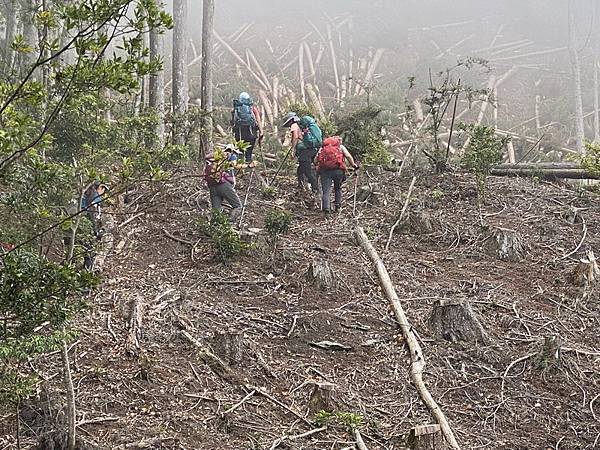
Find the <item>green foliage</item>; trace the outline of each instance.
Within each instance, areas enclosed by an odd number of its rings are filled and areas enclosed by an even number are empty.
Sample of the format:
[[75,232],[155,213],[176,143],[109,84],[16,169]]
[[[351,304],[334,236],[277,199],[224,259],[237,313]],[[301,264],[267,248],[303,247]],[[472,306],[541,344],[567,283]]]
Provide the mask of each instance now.
[[267,230],[273,239],[275,239],[280,235],[287,232],[292,221],[291,215],[288,211],[276,209],[271,209],[267,214],[265,218],[265,226]]
[[200,223],[200,227],[207,235],[210,239],[212,245],[221,261],[226,262],[233,258],[246,252],[250,247],[250,245],[241,240],[239,234],[232,226],[228,218],[223,212],[213,209],[211,212],[211,218]]
[[321,411],[316,412],[314,416],[313,417],[313,422],[316,426],[321,427],[329,423],[335,416],[334,412],[330,412],[323,410],[319,410]]
[[[409,101],[409,92],[417,86],[415,77],[409,77],[409,91],[406,99],[407,123],[412,129],[409,137],[420,141],[420,149],[427,158],[435,171],[440,174],[448,169],[449,150],[448,146],[442,143],[439,134],[440,127],[449,117],[453,110],[453,106],[460,96],[466,97],[469,104],[483,96],[489,101],[493,101],[489,95],[489,90],[483,89],[475,89],[464,82],[473,68],[481,68],[489,72],[488,61],[478,58],[468,58],[459,62],[454,66],[435,73],[430,70],[429,82],[427,88],[427,95],[421,96],[418,100],[423,106],[424,123],[417,122],[414,105]],[[462,73],[458,73],[461,69]]]
[[600,143],[594,142],[589,142],[585,144],[586,148],[586,153],[581,156],[581,164],[584,169],[592,174],[596,176],[600,176]]
[[359,109],[345,117],[340,118],[336,121],[339,134],[343,139],[344,144],[352,154],[356,158],[366,164],[375,165],[386,165],[390,163],[391,157],[383,141],[382,131],[384,124],[380,119],[381,109],[370,107]]
[[71,338],[70,333],[64,331],[67,324],[74,316],[87,306],[83,298],[86,291],[96,284],[97,280],[89,271],[78,271],[71,265],[53,263],[33,253],[22,251],[15,251],[3,256],[0,265],[0,317],[4,318],[0,331],[0,404],[16,402],[28,395],[35,383],[34,377],[24,375],[22,366],[29,358],[58,348],[63,340]]
[[502,159],[502,150],[510,138],[497,136],[493,128],[483,125],[470,125],[461,127],[470,133],[470,140],[463,156],[463,164],[466,169],[475,175],[477,182],[477,187],[479,199],[482,204],[485,200],[485,182],[492,166],[499,163]]
[[263,198],[268,199],[273,199],[277,197],[278,191],[276,187],[272,186],[266,186],[261,189],[261,194]]
[[335,424],[340,425],[349,430],[352,430],[358,428],[363,425],[364,421],[361,414],[349,412],[331,412],[322,410],[314,414],[313,423],[317,426],[322,426]]

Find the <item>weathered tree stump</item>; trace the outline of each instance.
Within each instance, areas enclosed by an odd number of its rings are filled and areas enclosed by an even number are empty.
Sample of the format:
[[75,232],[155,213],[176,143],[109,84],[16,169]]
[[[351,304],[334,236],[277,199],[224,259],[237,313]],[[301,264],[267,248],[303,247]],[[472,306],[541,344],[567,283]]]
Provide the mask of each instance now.
[[568,223],[573,224],[578,223],[582,221],[582,218],[580,212],[586,208],[577,208],[570,205],[567,209],[562,212],[562,216]]
[[335,387],[334,383],[325,382],[321,383],[314,383],[312,391],[308,402],[309,414],[310,418],[320,411],[334,412],[339,409],[339,405],[335,397]]
[[243,355],[243,333],[236,331],[216,331],[212,340],[212,347],[216,355],[230,366],[238,365],[242,361]]
[[434,216],[432,213],[426,210],[418,210],[409,214],[408,221],[408,225],[411,231],[418,234],[430,234],[437,230],[441,228],[441,222],[439,218]]
[[[43,435],[39,438],[38,443],[33,448],[33,450],[67,450],[67,434],[61,430],[57,432],[54,432]],[[75,444],[75,450],[95,450],[98,448],[90,444],[86,443],[81,437],[77,436]]]
[[600,274],[600,270],[596,261],[596,260],[593,250],[588,250],[585,257],[581,259],[577,266],[573,270],[570,276],[572,283],[577,286],[589,287],[595,283]]
[[536,368],[541,370],[544,372],[557,368],[561,365],[561,351],[562,341],[560,337],[552,335],[554,336],[546,336],[541,350],[534,358],[534,364]]
[[370,185],[365,185],[361,186],[357,189],[356,200],[359,202],[367,202],[372,205],[376,205],[380,203],[379,199],[380,195],[375,189],[376,185],[372,185],[368,184]]
[[435,302],[432,311],[429,321],[430,328],[437,337],[452,342],[457,342],[461,341],[472,342],[486,343],[490,341],[489,337],[480,322],[478,318],[467,301],[459,300],[452,300],[440,299]]
[[142,332],[143,300],[138,294],[130,302],[128,311],[126,311],[126,318],[128,329],[128,334],[125,346],[126,353],[131,356],[136,355],[141,348],[139,340]]
[[447,450],[448,448],[447,444],[441,432],[440,426],[437,424],[431,424],[429,425],[422,425],[412,428],[410,431],[408,439],[408,445],[410,450]]
[[336,282],[334,274],[329,263],[325,259],[317,258],[310,263],[306,276],[311,283],[323,291],[329,291],[335,288]]
[[489,254],[501,260],[510,261],[517,261],[521,260],[525,253],[525,247],[519,234],[514,231],[502,228],[497,228],[489,238],[487,239],[485,248]]

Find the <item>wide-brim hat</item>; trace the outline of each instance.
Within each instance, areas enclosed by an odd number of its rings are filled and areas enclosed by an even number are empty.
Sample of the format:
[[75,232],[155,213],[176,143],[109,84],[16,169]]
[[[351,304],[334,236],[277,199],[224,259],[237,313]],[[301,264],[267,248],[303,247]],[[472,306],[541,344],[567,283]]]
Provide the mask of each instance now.
[[240,154],[242,153],[235,145],[230,143],[225,146],[225,151],[230,151],[236,154]]
[[300,119],[296,113],[294,112],[289,112],[286,117],[286,118],[283,123],[282,127],[287,127],[291,126],[291,124],[299,121]]

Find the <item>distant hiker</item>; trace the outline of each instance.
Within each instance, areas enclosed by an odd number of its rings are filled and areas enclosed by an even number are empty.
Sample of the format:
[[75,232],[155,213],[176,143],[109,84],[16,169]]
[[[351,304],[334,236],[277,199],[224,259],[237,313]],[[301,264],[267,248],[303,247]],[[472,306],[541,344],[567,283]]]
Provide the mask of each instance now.
[[304,179],[307,179],[311,187],[312,193],[318,193],[318,188],[316,175],[312,165],[315,156],[319,150],[322,144],[322,133],[314,118],[308,115],[301,118],[294,112],[289,112],[283,124],[283,127],[289,127],[292,134],[291,148],[294,152],[293,156],[298,160],[297,178],[299,190],[304,188]]
[[86,214],[92,223],[95,233],[99,234],[102,227],[101,206],[104,199],[103,197],[108,189],[105,184],[99,182],[95,182],[89,186],[84,193],[81,200],[81,209],[86,210]]
[[[108,189],[106,185],[98,181],[96,181],[87,188],[81,198],[80,203],[80,208],[85,214],[79,223],[79,227],[76,231],[76,243],[83,251],[83,260],[84,268],[88,270],[93,270],[96,254],[96,247],[102,237],[102,221],[101,206],[104,200],[104,195]],[[72,241],[72,235],[66,237],[65,243],[68,247]]]
[[341,206],[342,194],[342,185],[346,178],[346,173],[347,167],[345,163],[347,161],[352,168],[358,168],[351,154],[342,143],[342,139],[337,136],[326,138],[323,142],[323,146],[315,158],[316,167],[321,180],[322,192],[322,210],[326,213],[330,213],[330,197],[332,185],[333,185],[335,198],[334,204],[335,211],[339,211]]
[[217,150],[213,153],[208,155],[205,160],[204,174],[204,178],[209,188],[211,207],[217,210],[222,210],[224,200],[233,208],[230,217],[231,221],[234,223],[241,213],[242,209],[242,204],[235,190],[235,169],[250,167],[248,164],[238,164],[238,157],[242,152],[233,144],[228,144],[223,150]]
[[234,136],[237,141],[242,140],[249,144],[245,152],[245,160],[248,164],[253,162],[253,150],[257,140],[259,144],[263,137],[263,129],[260,114],[258,109],[254,104],[250,96],[247,92],[241,92],[238,99],[233,99],[233,108],[231,114],[231,124]]

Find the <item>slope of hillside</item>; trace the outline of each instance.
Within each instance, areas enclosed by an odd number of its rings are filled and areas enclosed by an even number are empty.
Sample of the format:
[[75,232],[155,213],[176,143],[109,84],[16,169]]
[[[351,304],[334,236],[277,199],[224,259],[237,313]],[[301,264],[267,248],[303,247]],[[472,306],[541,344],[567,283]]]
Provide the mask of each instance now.
[[[293,213],[292,227],[273,248],[260,233],[255,250],[226,264],[218,262],[207,238],[201,233],[197,221],[208,207],[207,195],[195,173],[177,176],[157,192],[147,193],[121,211],[113,211],[117,224],[138,216],[113,230],[114,244],[103,269],[104,284],[92,297],[90,314],[78,324],[79,336],[71,351],[82,439],[100,448],[238,449],[349,449],[355,446],[347,425],[358,423],[368,449],[401,449],[410,427],[432,422],[409,379],[409,359],[400,333],[371,265],[351,236],[354,226],[363,225],[383,258],[427,358],[425,380],[464,449],[591,449],[600,447],[600,339],[598,335],[598,292],[573,286],[568,276],[586,250],[599,248],[599,214],[597,195],[524,179],[490,178],[488,203],[479,214],[473,180],[460,174],[417,177],[407,221],[395,233],[388,252],[383,251],[388,232],[404,202],[410,176],[362,174],[358,185],[369,185],[374,193],[367,202],[358,202],[352,217],[354,177],[347,181],[345,209],[337,216],[325,218],[290,188],[291,180],[282,179],[277,200],[262,198],[257,187],[251,192],[246,219],[249,227],[264,228],[263,217],[270,208],[285,208]],[[435,337],[429,322],[433,304],[440,299],[468,300],[489,336],[489,342],[451,342]],[[58,363],[51,357],[32,363],[49,380],[39,399],[24,404],[22,432],[27,443],[48,429],[49,418],[62,418],[62,405],[40,400],[61,390]],[[486,251],[496,229],[512,229],[522,237],[525,252],[520,261],[502,261]],[[334,270],[336,287],[324,292],[305,276],[312,261],[326,260]],[[320,407],[311,395],[316,385],[334,384],[331,404],[339,414],[336,419],[313,413]],[[546,337],[558,336],[562,345],[559,358],[547,367],[537,356]],[[129,333],[132,303],[140,312],[138,347]],[[229,363],[225,372],[198,348],[209,345]],[[241,341],[241,347],[222,350],[218,340],[225,332]],[[570,206],[583,209],[573,224],[566,219]],[[238,190],[244,194],[248,177],[242,179]]]

